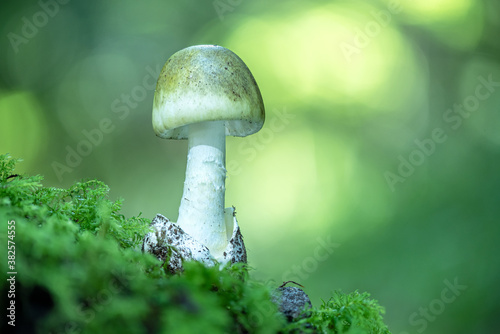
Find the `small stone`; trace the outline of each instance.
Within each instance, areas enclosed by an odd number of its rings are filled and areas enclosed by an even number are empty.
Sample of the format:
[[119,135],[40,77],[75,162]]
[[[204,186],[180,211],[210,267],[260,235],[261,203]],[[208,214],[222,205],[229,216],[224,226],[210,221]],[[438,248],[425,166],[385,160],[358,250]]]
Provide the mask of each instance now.
[[278,305],[280,312],[284,314],[289,322],[296,320],[300,318],[306,318],[310,316],[307,311],[303,313],[304,310],[312,308],[312,304],[308,296],[302,289],[295,287],[278,287],[274,292],[271,297],[273,302]]

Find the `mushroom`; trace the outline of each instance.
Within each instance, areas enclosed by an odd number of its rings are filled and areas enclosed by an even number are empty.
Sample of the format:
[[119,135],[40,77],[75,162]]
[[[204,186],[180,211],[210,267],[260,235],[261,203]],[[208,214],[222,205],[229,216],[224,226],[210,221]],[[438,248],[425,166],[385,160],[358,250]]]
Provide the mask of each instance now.
[[259,131],[263,126],[265,115],[263,101],[257,84],[250,71],[241,59],[231,51],[220,46],[210,45],[199,45],[186,48],[177,52],[169,58],[162,69],[158,79],[154,97],[152,118],[154,131],[158,137],[169,139],[188,139],[188,154],[184,186],[177,223],[182,230],[199,243],[207,247],[214,259],[220,262],[228,262],[228,245],[232,244],[232,238],[239,229],[232,209],[225,209],[225,140],[226,135],[243,137]]

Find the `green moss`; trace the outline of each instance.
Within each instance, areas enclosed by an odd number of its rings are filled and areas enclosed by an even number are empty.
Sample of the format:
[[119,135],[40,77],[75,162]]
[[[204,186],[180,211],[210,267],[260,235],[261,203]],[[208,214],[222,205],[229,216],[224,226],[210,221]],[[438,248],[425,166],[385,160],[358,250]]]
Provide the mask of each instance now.
[[[149,220],[139,217],[126,218],[119,213],[122,201],[109,201],[108,196],[109,188],[101,182],[95,180],[77,183],[68,189],[42,187],[40,176],[23,176],[15,174],[15,160],[4,154],[0,159],[0,219],[4,222],[0,237],[0,248],[6,249],[8,241],[15,241],[15,269],[9,268],[5,255],[0,258],[1,272],[16,271],[16,329],[22,332],[57,333],[284,333],[300,330],[330,333],[389,333],[381,319],[382,310],[375,301],[369,299],[367,294],[349,294],[335,293],[331,300],[313,311],[310,317],[288,325],[270,299],[271,288],[250,278],[246,266],[236,265],[223,269],[207,268],[198,263],[186,263],[183,275],[169,275],[155,257],[139,252],[141,240],[149,228]],[[15,236],[8,237],[6,223],[15,220]],[[6,296],[9,289],[6,279],[1,282],[2,295]]]
[[371,299],[368,293],[360,293],[356,291],[349,294],[345,294],[339,291],[334,291],[333,295],[328,302],[323,302],[322,306],[318,308],[313,308],[311,316],[307,319],[300,320],[296,323],[289,326],[290,330],[295,328],[306,327],[307,324],[313,324],[315,331],[323,333],[350,334],[390,334],[389,330],[382,320],[382,315],[385,311],[375,300]]

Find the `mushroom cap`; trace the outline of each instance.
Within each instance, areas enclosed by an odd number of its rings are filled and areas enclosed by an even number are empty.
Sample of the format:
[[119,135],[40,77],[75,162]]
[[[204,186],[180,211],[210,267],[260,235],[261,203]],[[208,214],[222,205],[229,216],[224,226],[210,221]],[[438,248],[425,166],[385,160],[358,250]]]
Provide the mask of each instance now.
[[250,71],[241,59],[233,52],[220,46],[210,45],[200,45],[189,47],[178,51],[169,58],[162,69],[158,79],[154,97],[152,118],[154,130],[157,136],[169,139],[186,139],[188,135],[187,124],[208,121],[225,121],[226,135],[243,137],[259,131],[263,126],[265,115],[263,101],[257,84]]

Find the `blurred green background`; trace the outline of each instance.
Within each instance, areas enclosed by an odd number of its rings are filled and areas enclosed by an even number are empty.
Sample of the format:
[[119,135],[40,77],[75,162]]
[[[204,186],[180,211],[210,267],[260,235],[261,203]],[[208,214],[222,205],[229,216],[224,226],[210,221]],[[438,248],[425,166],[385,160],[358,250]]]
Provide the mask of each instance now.
[[316,306],[335,289],[368,291],[387,309],[385,319],[393,333],[492,333],[498,331],[500,176],[500,4],[495,0],[347,1],[284,1],[273,3],[259,0],[171,1],[113,1],[3,1],[0,5],[3,38],[0,47],[0,152],[23,158],[20,172],[45,175],[45,186],[66,187],[78,180],[96,178],[110,185],[112,199],[124,197],[123,214],[152,218],[159,212],[175,221],[182,191],[188,142],[163,140],[155,137],[150,123],[155,80],[165,61],[176,51],[195,44],[219,44],[232,50],[244,60],[258,81],[266,108],[265,128],[250,138],[227,138],[227,181],[226,206],[235,205],[256,279],[277,281],[294,280],[303,285]]

